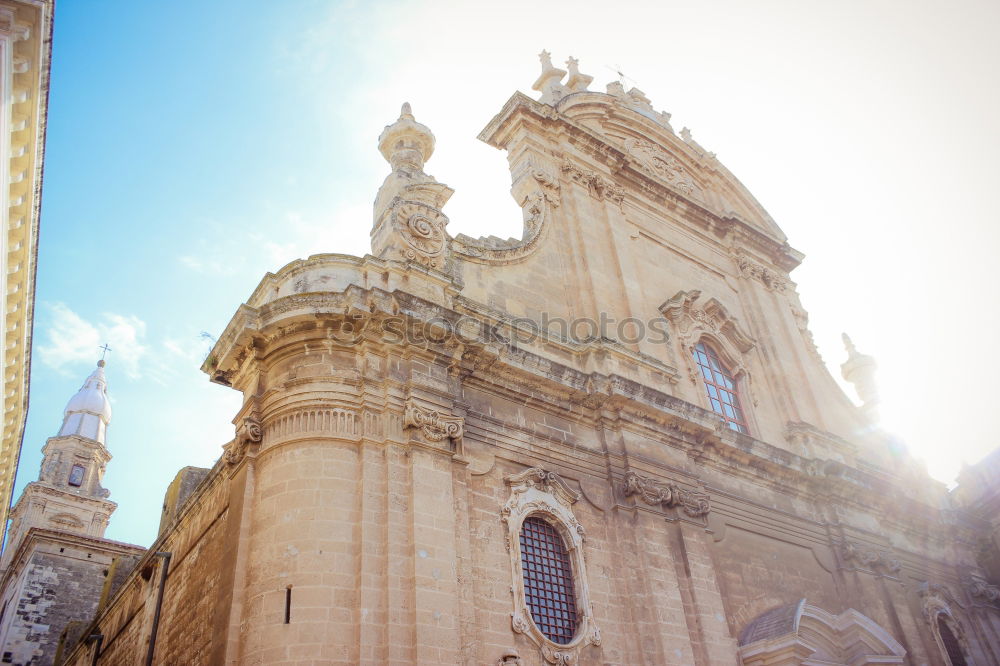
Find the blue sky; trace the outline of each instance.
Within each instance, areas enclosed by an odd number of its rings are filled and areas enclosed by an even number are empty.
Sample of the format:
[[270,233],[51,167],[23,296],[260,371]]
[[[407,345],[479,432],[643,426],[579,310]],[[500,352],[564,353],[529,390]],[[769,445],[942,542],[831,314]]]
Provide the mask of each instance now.
[[672,112],[676,130],[685,125],[749,187],[808,259],[794,274],[823,355],[836,372],[843,357],[839,333],[848,330],[861,350],[878,357],[887,421],[942,480],[951,480],[962,459],[975,461],[1000,441],[990,418],[1000,361],[985,354],[976,359],[977,378],[955,359],[957,350],[989,348],[1000,336],[994,265],[1000,240],[994,203],[1000,150],[998,81],[1000,8],[990,2],[673,2],[569,3],[230,1],[209,2],[59,2],[56,18],[37,288],[31,402],[15,496],[37,475],[41,445],[60,427],[62,408],[90,371],[105,340],[113,347],[107,371],[115,412],[107,443],[114,456],[104,482],[119,505],[107,536],[148,546],[155,536],[163,490],[184,465],[210,466],[231,434],[237,393],[211,384],[197,369],[210,344],[201,334],[218,335],[266,271],[316,252],[366,253],[373,197],[388,169],[376,149],[377,136],[406,100],[439,141],[428,171],[457,190],[448,208],[451,233],[517,235],[521,216],[510,197],[505,157],[474,138],[515,89],[530,93],[542,47],[559,63],[574,54],[599,91],[622,70],[662,109]]

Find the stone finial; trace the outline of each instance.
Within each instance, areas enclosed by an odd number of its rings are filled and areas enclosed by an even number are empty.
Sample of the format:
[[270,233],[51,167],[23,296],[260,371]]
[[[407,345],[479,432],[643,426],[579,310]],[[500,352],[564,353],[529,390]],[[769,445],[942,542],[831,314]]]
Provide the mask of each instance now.
[[649,118],[672,133],[674,131],[670,124],[671,114],[666,112],[657,112],[652,105],[651,101],[642,90],[634,87],[626,92],[622,81],[612,81],[605,86],[607,94],[618,99],[627,107]]
[[412,174],[422,173],[424,164],[432,155],[435,143],[435,137],[429,128],[415,121],[410,103],[403,103],[400,114],[396,122],[386,127],[379,137],[379,150],[395,171],[402,171]]
[[650,99],[646,96],[644,92],[636,87],[632,87],[627,93],[627,96],[635,108],[647,111],[651,113],[655,113],[655,110],[652,105]]
[[696,150],[699,154],[715,158],[715,153],[709,152],[699,143],[693,138],[691,131],[687,127],[683,127],[680,133],[684,142]]
[[877,410],[879,402],[879,397],[875,377],[877,365],[873,357],[859,353],[850,337],[844,332],[842,337],[848,356],[847,361],[841,365],[842,377],[854,386],[855,390],[862,402],[862,409],[873,421],[877,419]]
[[[859,354],[854,343],[848,334],[845,331],[842,335],[842,339],[845,349],[848,353],[849,358],[853,358]],[[687,128],[684,128],[684,131],[687,131]]]
[[410,103],[403,103],[398,120],[384,129],[379,138],[379,150],[393,168],[377,192],[373,211],[374,223],[371,234],[373,255],[385,259],[408,262],[416,262],[443,271],[448,265],[450,241],[445,229],[448,219],[441,210],[454,191],[423,171],[424,165],[433,153],[435,140],[430,130],[415,120]]
[[539,58],[543,68],[543,72],[555,69],[552,63],[551,57],[551,53],[544,49],[539,54]]
[[583,92],[587,90],[588,85],[593,81],[593,77],[580,73],[578,67],[579,61],[571,55],[566,62],[569,75],[566,85],[567,93]]
[[559,101],[568,92],[561,82],[567,71],[553,67],[551,59],[551,54],[544,49],[539,55],[543,70],[532,86],[532,89],[543,93],[539,101],[546,104],[553,105]]

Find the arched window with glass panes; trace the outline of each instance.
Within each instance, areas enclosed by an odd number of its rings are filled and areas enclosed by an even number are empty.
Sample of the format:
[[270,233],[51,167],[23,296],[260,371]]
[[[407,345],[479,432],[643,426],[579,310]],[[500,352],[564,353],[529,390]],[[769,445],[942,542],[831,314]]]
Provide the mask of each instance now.
[[697,343],[693,350],[693,356],[711,409],[723,418],[730,429],[745,434],[749,433],[746,416],[742,406],[736,380],[733,373],[710,344],[703,340]]

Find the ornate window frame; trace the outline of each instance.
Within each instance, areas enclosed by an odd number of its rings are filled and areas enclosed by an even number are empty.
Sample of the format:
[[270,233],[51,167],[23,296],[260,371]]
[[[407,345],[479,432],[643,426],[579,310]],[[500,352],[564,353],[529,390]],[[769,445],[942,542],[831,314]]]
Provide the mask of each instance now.
[[698,391],[700,404],[714,413],[694,358],[695,348],[699,343],[707,343],[731,372],[744,415],[745,426],[750,433],[758,431],[751,405],[756,406],[757,402],[752,392],[752,377],[743,359],[755,346],[755,341],[744,331],[742,326],[717,299],[711,298],[703,303],[698,302],[701,297],[700,290],[680,291],[658,308],[673,327],[674,336],[680,348],[690,379]]
[[[587,646],[601,644],[600,631],[593,618],[583,548],[586,532],[574,515],[571,507],[580,497],[556,473],[535,467],[513,475],[506,476],[504,480],[510,488],[510,497],[501,509],[501,518],[507,528],[505,539],[510,558],[513,600],[511,622],[513,631],[524,635],[539,648],[544,659],[549,663],[566,666],[577,663],[580,651]],[[519,536],[524,520],[530,516],[542,517],[560,533],[569,555],[574,584],[579,622],[574,638],[567,644],[556,643],[543,634],[535,624],[525,598]]]
[[943,620],[950,630],[957,641],[965,659],[967,666],[975,666],[967,636],[961,623],[952,609],[951,604],[956,602],[951,592],[946,586],[933,583],[925,582],[920,585],[919,592],[922,599],[922,611],[930,626],[931,633],[940,655],[946,666],[952,666],[952,661],[940,633],[939,620]]

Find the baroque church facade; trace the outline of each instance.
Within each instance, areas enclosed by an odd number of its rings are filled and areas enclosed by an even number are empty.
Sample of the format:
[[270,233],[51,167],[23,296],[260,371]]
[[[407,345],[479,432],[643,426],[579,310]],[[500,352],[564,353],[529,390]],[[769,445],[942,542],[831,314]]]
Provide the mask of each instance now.
[[[424,171],[435,139],[407,105],[378,141],[391,170],[375,197],[371,255],[318,254],[268,274],[235,314],[202,367],[211,379],[243,394],[234,437],[211,470],[184,469],[166,496],[159,537],[60,655],[65,664],[455,664],[513,666],[608,664],[899,664],[952,666],[1000,664],[1000,591],[985,556],[998,550],[996,475],[985,473],[962,505],[877,427],[874,363],[851,346],[843,371],[864,401],[859,408],[838,387],[815,350],[790,273],[803,258],[757,201],[721,163],[638,91],[614,83],[597,93],[572,58],[563,71],[543,51],[538,100],[515,92],[479,136],[506,154],[525,226],[521,239],[452,237],[444,207],[453,190]],[[62,433],[48,447],[81,447],[103,461],[99,441]],[[63,487],[73,474],[62,457],[38,483]],[[97,512],[106,500],[93,484],[86,503]]]

